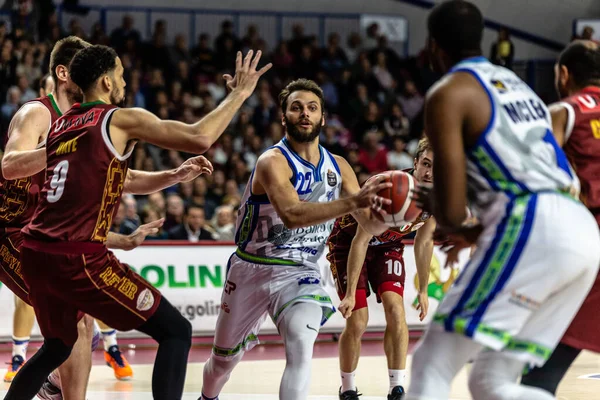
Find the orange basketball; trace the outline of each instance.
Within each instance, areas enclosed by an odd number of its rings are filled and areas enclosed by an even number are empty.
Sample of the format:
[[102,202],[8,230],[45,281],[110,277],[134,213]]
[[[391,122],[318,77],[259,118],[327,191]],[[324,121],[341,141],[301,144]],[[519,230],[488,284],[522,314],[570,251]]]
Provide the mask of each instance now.
[[378,193],[379,196],[391,200],[391,204],[383,207],[388,215],[382,216],[375,214],[377,218],[389,226],[394,227],[405,225],[414,221],[422,211],[411,198],[411,193],[418,183],[416,179],[408,173],[398,170],[393,170],[384,172],[369,179],[372,179],[383,175],[387,178],[383,181],[392,182],[392,187],[383,190]]

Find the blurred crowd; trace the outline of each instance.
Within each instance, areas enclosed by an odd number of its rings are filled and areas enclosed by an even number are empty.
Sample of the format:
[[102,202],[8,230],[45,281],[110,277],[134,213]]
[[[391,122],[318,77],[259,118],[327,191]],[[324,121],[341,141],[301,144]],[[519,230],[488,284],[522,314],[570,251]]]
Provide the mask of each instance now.
[[[429,69],[424,51],[415,57],[405,58],[392,49],[376,24],[342,38],[336,33],[331,33],[322,47],[316,37],[304,34],[303,25],[294,25],[291,40],[282,41],[274,48],[268,48],[256,25],[251,25],[238,36],[232,21],[222,21],[220,35],[213,37],[201,32],[195,46],[190,46],[185,35],[176,33],[173,44],[166,41],[168,26],[164,20],[156,21],[149,41],[144,41],[131,16],[124,16],[121,25],[111,32],[105,32],[99,21],[86,30],[74,18],[66,31],[59,24],[54,10],[31,10],[17,8],[13,9],[12,30],[0,21],[0,131],[5,136],[10,120],[21,104],[38,96],[40,80],[48,69],[50,51],[57,40],[68,35],[75,35],[94,44],[110,45],[118,51],[126,70],[126,107],[142,107],[162,118],[194,123],[214,109],[227,94],[223,73],[233,74],[236,51],[263,50],[262,64],[272,62],[274,66],[259,83],[258,87],[220,139],[205,156],[212,161],[215,168],[213,175],[199,177],[192,182],[180,184],[149,196],[126,196],[112,227],[115,232],[130,233],[140,224],[166,217],[165,226],[153,239],[214,240],[233,241],[235,217],[246,183],[259,155],[267,148],[280,140],[284,134],[277,94],[290,80],[302,77],[315,80],[323,89],[326,103],[326,123],[321,132],[321,144],[331,152],[346,157],[362,182],[372,174],[386,170],[412,168],[415,146],[423,131],[422,120],[423,94],[436,78]],[[174,151],[167,151],[146,143],[138,143],[129,167],[140,170],[155,171],[175,168],[192,155]],[[503,33],[491,55],[497,54],[498,63],[510,65],[514,51],[507,34]]]

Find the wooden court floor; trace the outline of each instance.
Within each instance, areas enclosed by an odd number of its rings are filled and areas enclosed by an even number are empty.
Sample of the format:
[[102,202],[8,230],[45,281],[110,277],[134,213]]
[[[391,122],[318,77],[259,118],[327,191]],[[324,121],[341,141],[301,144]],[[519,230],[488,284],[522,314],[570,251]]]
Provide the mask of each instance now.
[[[234,371],[220,398],[222,400],[276,400],[280,378],[286,361],[279,359],[255,359],[241,362]],[[103,365],[94,365],[91,376],[87,400],[134,400],[151,399],[151,377],[152,365],[148,363],[133,365],[135,375],[133,381],[121,382],[115,380],[110,369]],[[592,353],[584,352],[576,361],[559,388],[558,400],[577,400],[600,399],[600,356]],[[382,400],[386,398],[388,381],[385,359],[382,355],[362,357],[357,372],[357,382],[359,389],[363,394],[360,400]],[[334,356],[313,359],[312,381],[309,400],[337,400],[337,393],[339,386],[338,361]],[[184,400],[196,400],[199,396],[202,384],[202,362],[190,362],[187,375]],[[470,399],[466,382],[469,365],[461,371],[453,384],[451,396],[453,400],[463,400]],[[0,394],[4,394],[8,384],[3,383],[0,387]]]

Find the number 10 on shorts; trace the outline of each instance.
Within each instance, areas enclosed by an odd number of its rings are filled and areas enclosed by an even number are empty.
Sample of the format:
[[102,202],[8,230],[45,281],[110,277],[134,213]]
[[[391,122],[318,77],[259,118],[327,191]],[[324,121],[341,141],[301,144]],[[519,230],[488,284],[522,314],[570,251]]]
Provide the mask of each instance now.
[[392,275],[401,276],[403,271],[402,265],[400,261],[401,260],[397,260],[389,259],[386,262],[388,269],[388,275]]

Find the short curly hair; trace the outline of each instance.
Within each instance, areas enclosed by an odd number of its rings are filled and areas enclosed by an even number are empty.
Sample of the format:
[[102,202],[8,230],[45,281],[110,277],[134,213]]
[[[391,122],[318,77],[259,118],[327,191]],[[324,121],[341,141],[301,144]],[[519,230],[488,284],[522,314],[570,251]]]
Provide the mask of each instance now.
[[324,95],[322,90],[317,83],[311,80],[302,78],[291,82],[280,92],[279,96],[279,100],[282,111],[285,113],[287,106],[287,102],[289,97],[293,92],[300,91],[309,91],[315,94],[319,99],[321,107],[322,112],[324,112]]
[[87,92],[97,81],[101,76],[116,68],[117,53],[112,48],[101,45],[94,45],[81,50],[77,53],[71,62],[69,69],[70,76],[74,83],[81,88],[82,92]]

